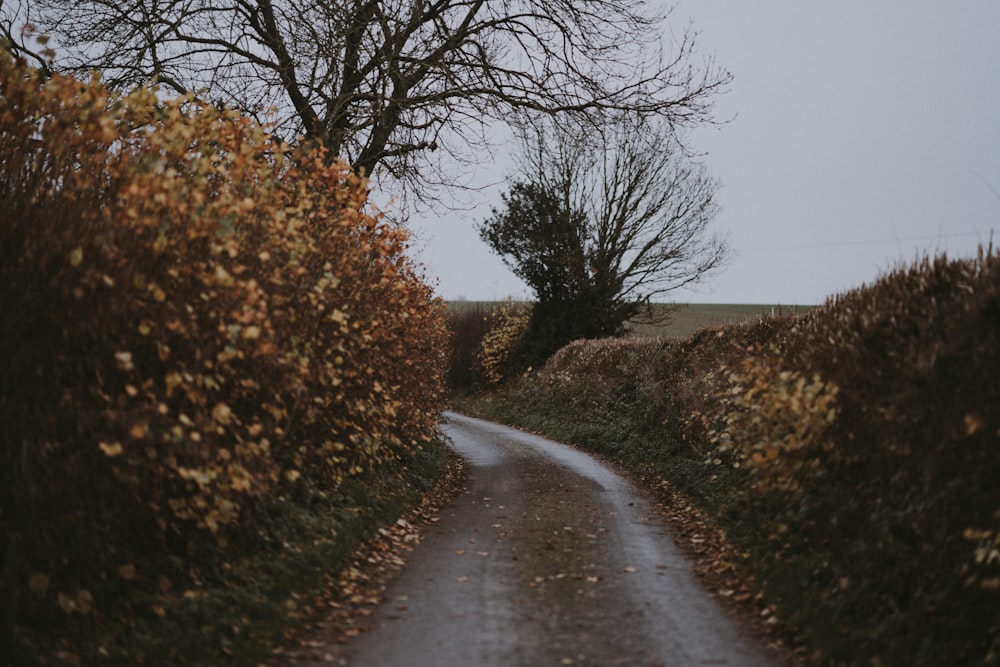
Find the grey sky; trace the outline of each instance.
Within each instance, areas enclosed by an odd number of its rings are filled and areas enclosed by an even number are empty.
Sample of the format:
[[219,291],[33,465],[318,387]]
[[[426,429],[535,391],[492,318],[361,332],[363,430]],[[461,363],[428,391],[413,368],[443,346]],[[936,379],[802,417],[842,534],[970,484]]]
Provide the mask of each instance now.
[[[689,18],[700,32],[699,49],[735,74],[730,92],[717,100],[718,118],[733,118],[719,128],[702,128],[691,139],[721,183],[719,229],[728,231],[735,255],[731,263],[694,292],[676,292],[676,302],[811,304],[876,278],[879,274],[925,253],[970,256],[1000,228],[1000,3],[995,0],[850,0],[834,3],[800,0],[685,0],[677,6],[670,24],[681,27]],[[530,293],[480,241],[473,227],[499,200],[500,188],[485,189],[480,208],[414,221],[416,253],[443,298],[486,300],[530,297]],[[504,172],[484,170],[482,179],[495,179]]]

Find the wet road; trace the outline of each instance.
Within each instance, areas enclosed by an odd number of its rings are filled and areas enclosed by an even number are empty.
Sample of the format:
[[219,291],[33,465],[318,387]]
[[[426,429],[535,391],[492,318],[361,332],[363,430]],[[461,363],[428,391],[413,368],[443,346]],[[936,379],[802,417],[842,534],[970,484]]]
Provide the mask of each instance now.
[[388,586],[384,603],[375,612],[372,630],[353,640],[335,664],[367,666],[662,665],[673,667],[716,665],[753,666],[775,664],[763,648],[745,637],[716,601],[701,589],[690,565],[678,551],[653,511],[625,480],[584,453],[542,438],[449,412],[444,429],[457,452],[467,459],[468,477],[465,491],[441,512],[440,521],[410,555],[406,568]]

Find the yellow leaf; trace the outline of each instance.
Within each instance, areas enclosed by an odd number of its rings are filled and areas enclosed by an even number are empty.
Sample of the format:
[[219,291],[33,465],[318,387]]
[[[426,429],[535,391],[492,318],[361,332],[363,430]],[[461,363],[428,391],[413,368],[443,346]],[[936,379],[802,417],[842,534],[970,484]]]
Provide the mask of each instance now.
[[985,425],[984,419],[975,413],[968,413],[964,418],[966,429],[966,434],[970,437],[982,429]]
[[71,251],[70,256],[70,260],[71,266],[76,267],[82,262],[83,258],[83,253],[82,248],[76,247]]
[[99,446],[103,453],[107,456],[112,458],[121,455],[123,452],[123,448],[120,442],[109,443],[101,442]]
[[166,375],[165,379],[167,395],[168,398],[172,396],[173,392],[177,386],[181,384],[183,380],[180,374],[176,372],[171,372]]
[[134,369],[132,354],[126,351],[121,351],[114,354],[118,367],[123,371],[128,372]]
[[213,410],[213,417],[215,421],[221,424],[229,424],[232,419],[232,412],[228,405],[224,403],[218,403]]
[[229,273],[221,266],[216,266],[215,273],[215,277],[221,284],[225,286],[229,286],[233,284],[233,280]]

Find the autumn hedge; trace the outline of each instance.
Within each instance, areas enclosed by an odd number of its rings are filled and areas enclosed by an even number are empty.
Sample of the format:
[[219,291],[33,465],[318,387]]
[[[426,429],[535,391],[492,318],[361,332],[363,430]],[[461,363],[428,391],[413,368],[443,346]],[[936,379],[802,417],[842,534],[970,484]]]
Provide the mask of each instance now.
[[1000,455],[1000,258],[988,248],[971,259],[929,258],[894,271],[874,283],[835,297],[810,313],[700,330],[688,339],[577,341],[558,352],[542,370],[526,378],[501,399],[478,403],[477,409],[587,447],[631,465],[652,480],[662,479],[712,514],[746,560],[742,569],[764,595],[760,612],[798,632],[806,653],[826,665],[979,665],[1000,662]]
[[319,150],[291,149],[260,125],[230,109],[187,98],[166,100],[151,88],[115,95],[100,84],[57,75],[47,78],[0,50],[0,354],[0,488],[2,625],[60,623],[73,616],[108,624],[100,615],[114,608],[117,623],[127,623],[132,588],[172,585],[147,578],[160,560],[185,553],[194,542],[223,548],[253,522],[258,504],[301,483],[334,493],[345,479],[392,466],[435,436],[443,399],[446,341],[444,309],[407,256],[407,235],[368,207],[366,182]]

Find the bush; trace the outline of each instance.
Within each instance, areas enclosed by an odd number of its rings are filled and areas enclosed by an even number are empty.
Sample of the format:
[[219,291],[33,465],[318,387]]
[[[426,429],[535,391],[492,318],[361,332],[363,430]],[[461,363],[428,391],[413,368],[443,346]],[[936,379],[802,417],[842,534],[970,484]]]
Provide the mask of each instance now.
[[667,479],[713,516],[747,560],[745,574],[756,581],[783,621],[797,628],[823,664],[962,665],[995,664],[1000,658],[1000,619],[995,612],[1000,592],[1000,459],[996,455],[1000,432],[1000,257],[989,251],[969,260],[927,259],[888,274],[875,283],[838,296],[807,314],[702,330],[687,340],[591,341],[572,343],[503,396],[478,406],[494,415],[610,455],[642,472]]
[[366,208],[366,183],[321,151],[293,150],[235,111],[185,98],[165,102],[150,88],[114,96],[99,84],[56,75],[48,79],[0,51],[0,305],[0,343],[5,368],[0,379],[0,486],[2,626],[68,623],[129,624],[134,591],[177,586],[163,573],[169,560],[207,547],[221,552],[246,533],[261,505],[299,484],[330,494],[351,477],[402,464],[434,436],[444,397],[445,311],[406,254],[406,235]]
[[511,355],[526,331],[531,314],[531,306],[517,305],[510,301],[494,307],[489,316],[490,325],[481,340],[475,359],[479,385],[487,389],[496,389],[509,379],[513,372]]
[[449,370],[449,386],[453,393],[463,394],[478,389],[492,390],[502,385],[509,376],[518,374],[513,365],[513,351],[524,332],[531,309],[531,304],[516,303],[508,299],[500,305],[477,302],[457,302],[449,308],[449,329],[451,344],[451,352]]
[[457,302],[449,305],[448,327],[450,346],[448,385],[452,392],[465,392],[473,390],[476,386],[478,373],[476,365],[476,359],[483,337],[490,328],[490,308],[482,302]]
[[714,422],[702,415],[708,430],[706,435],[716,455],[731,455],[760,476],[755,488],[762,491],[773,489],[801,491],[800,478],[811,469],[820,466],[820,459],[834,448],[827,432],[837,416],[836,401],[838,386],[822,380],[818,374],[808,379],[797,371],[783,369],[777,347],[771,346],[766,352],[758,345],[742,360],[739,370],[730,372],[724,381],[710,376],[705,381],[710,385],[722,384],[726,388],[715,396],[718,405]]

